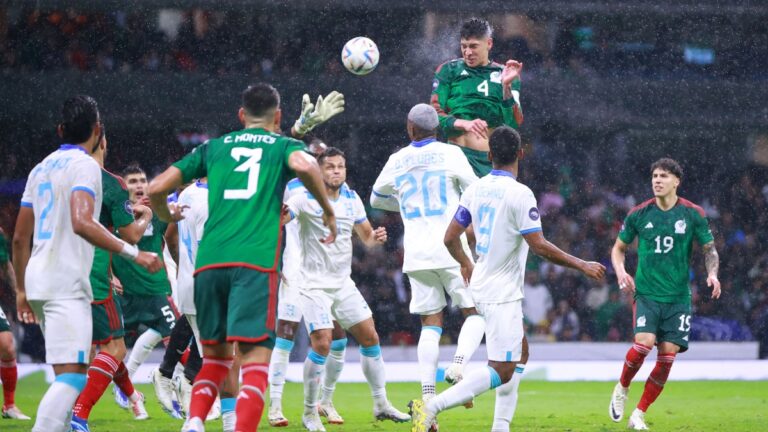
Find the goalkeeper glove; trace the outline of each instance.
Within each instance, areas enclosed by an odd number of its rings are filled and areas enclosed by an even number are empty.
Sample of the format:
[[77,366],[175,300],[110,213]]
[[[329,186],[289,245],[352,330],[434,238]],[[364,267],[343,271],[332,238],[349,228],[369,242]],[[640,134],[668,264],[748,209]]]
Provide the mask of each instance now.
[[315,127],[325,122],[334,116],[344,111],[344,95],[336,91],[333,91],[324,98],[319,96],[316,103],[312,104],[308,94],[303,94],[301,116],[296,121],[293,127],[294,131],[299,135],[304,135]]

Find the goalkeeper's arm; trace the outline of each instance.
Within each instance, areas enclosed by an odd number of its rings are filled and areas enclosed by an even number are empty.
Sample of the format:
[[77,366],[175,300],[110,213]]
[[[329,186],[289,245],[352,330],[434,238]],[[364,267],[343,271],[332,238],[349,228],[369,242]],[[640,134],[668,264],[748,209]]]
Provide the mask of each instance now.
[[316,103],[312,104],[308,94],[303,94],[301,115],[294,124],[291,130],[291,135],[300,140],[307,133],[317,126],[325,122],[334,116],[344,111],[344,107],[345,103],[343,94],[336,91],[333,91],[324,98],[319,96]]

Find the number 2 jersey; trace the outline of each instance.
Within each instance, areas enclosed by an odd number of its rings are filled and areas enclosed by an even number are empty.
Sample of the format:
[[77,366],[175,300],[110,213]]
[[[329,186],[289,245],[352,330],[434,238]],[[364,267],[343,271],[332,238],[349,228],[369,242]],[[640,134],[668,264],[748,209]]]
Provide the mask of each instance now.
[[384,198],[396,198],[399,203],[404,226],[404,272],[458,267],[458,263],[452,258],[443,242],[446,230],[458,206],[461,192],[478,179],[463,153],[457,146],[443,143],[432,139],[426,139],[421,141],[415,142],[391,155],[373,186],[373,195]]
[[28,300],[44,300],[86,298],[92,301],[93,297],[89,276],[93,261],[95,247],[73,231],[70,209],[70,197],[76,191],[84,191],[94,197],[93,218],[98,220],[102,199],[102,184],[101,169],[96,161],[80,146],[65,144],[48,156],[30,172],[22,197],[21,206],[33,209],[35,222],[32,253],[25,272],[25,286]]
[[181,172],[185,183],[197,178],[208,177],[209,192],[208,199],[209,216],[205,224],[205,234],[200,243],[196,260],[196,272],[210,268],[231,267],[247,267],[266,272],[276,271],[279,259],[281,230],[280,221],[283,194],[287,181],[294,176],[288,165],[290,153],[306,149],[303,142],[273,133],[260,128],[235,131],[208,141],[174,164]]
[[660,210],[653,199],[646,201],[632,209],[627,216],[619,234],[619,240],[630,245],[638,237],[638,264],[635,278],[636,296],[642,296],[663,303],[687,303],[692,300],[689,285],[689,266],[694,238],[701,246],[714,241],[704,210],[695,204],[683,198],[678,198],[676,205],[667,211]]

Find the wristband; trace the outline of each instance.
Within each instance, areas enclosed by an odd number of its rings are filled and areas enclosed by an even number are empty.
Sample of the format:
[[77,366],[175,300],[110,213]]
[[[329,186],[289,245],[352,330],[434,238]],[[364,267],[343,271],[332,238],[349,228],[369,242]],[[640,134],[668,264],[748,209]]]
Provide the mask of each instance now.
[[139,256],[139,250],[137,246],[124,242],[122,250],[119,253],[120,256],[127,259],[134,260]]

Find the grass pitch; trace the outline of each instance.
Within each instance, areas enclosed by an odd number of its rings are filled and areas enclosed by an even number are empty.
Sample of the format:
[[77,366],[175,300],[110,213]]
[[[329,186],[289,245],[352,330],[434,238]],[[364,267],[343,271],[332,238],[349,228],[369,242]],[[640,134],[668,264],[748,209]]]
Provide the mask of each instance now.
[[[768,381],[754,382],[695,381],[691,382],[670,382],[646,416],[650,429],[658,431],[724,431],[731,432],[768,430]],[[522,380],[519,403],[512,430],[527,431],[615,431],[626,430],[626,418],[642,393],[643,382],[636,382],[633,386],[625,418],[621,423],[613,423],[608,419],[607,408],[614,383],[598,382],[570,382],[566,383]],[[140,385],[139,389],[148,397],[146,405],[151,417],[145,421],[134,421],[130,413],[119,409],[112,399],[110,389],[91,413],[90,427],[93,432],[149,431],[166,432],[178,432],[182,421],[172,419],[162,412],[149,385]],[[370,394],[366,384],[338,384],[334,403],[347,424],[340,426],[327,425],[328,432],[389,431],[408,431],[411,425],[372,421]],[[440,414],[440,432],[489,431],[492,423],[495,396],[490,392],[477,399],[473,409],[456,408]],[[38,403],[47,387],[42,372],[20,380],[17,392],[17,403],[27,415],[34,415]],[[285,413],[291,422],[288,428],[270,428],[266,421],[266,412],[260,430],[301,431],[302,388],[300,384],[287,384],[284,396]],[[419,395],[419,385],[415,383],[393,383],[388,385],[389,399],[403,411],[409,399]],[[0,432],[29,431],[33,423],[0,419]],[[221,431],[221,421],[207,423],[207,431]]]

